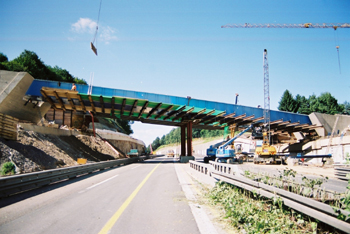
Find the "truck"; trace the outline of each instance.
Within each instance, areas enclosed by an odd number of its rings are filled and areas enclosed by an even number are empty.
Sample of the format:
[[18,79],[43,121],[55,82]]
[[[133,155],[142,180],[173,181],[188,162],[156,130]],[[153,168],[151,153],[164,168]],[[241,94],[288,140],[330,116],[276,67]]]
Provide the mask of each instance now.
[[253,125],[251,125],[245,129],[237,135],[228,141],[224,144],[220,146],[219,147],[216,152],[216,157],[215,162],[232,163],[236,162],[241,163],[243,163],[243,158],[244,160],[245,155],[241,154],[242,153],[237,152],[231,144],[238,138],[253,127]]
[[175,156],[174,150],[168,150],[166,155],[168,156],[166,157],[174,157],[174,154]]
[[130,149],[130,152],[126,154],[131,158],[134,157],[138,157],[139,155],[139,153],[137,149]]

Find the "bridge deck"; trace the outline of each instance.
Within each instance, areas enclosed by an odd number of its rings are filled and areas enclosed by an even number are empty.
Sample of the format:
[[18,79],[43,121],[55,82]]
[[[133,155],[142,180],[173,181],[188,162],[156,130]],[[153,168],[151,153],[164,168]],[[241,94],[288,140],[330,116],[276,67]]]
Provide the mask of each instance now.
[[[89,111],[107,116],[114,116],[124,119],[139,121],[146,123],[163,125],[180,126],[190,121],[193,122],[193,128],[212,129],[220,129],[231,124],[244,125],[253,123],[262,124],[263,116],[263,109],[238,105],[195,99],[143,92],[107,88],[97,87],[92,87],[91,95],[87,95],[89,86],[85,85],[77,85],[77,91],[70,90],[72,84],[52,81],[34,80],[31,86],[27,91],[27,95],[34,96],[43,96],[54,108],[61,109],[83,111]],[[272,133],[276,133],[300,131],[308,132],[314,129],[308,116],[304,115],[278,111],[270,111],[271,127]]]

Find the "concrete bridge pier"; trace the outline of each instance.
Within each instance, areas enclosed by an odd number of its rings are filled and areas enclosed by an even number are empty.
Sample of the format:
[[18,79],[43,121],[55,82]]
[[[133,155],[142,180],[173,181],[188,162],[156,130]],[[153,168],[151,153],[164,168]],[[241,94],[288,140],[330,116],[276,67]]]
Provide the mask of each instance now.
[[[192,123],[191,121],[181,126],[181,149],[180,162],[182,163],[186,163],[190,161],[188,160],[195,160],[194,156],[192,154],[193,149],[192,146]],[[186,127],[187,129],[187,156],[186,153]]]

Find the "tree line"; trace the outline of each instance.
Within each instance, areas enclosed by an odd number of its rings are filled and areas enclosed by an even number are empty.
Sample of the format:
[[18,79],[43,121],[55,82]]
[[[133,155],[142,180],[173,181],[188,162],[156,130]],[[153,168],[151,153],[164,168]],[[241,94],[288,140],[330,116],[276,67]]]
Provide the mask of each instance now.
[[[18,57],[10,61],[6,55],[0,52],[0,70],[4,70],[20,72],[27,72],[36,79],[56,81],[65,82],[71,83],[82,84],[86,85],[88,83],[84,80],[74,76],[68,71],[57,66],[53,67],[45,64],[39,57],[35,52],[24,50]],[[127,120],[116,118],[115,121],[124,131],[128,136],[134,132],[131,128],[131,122]]]
[[[181,128],[177,127],[179,128],[172,129],[168,134],[164,135],[160,138],[158,137],[151,143],[153,151],[154,150],[155,150],[159,148],[159,147],[163,145],[176,144],[180,144],[181,140]],[[208,138],[212,137],[223,136],[224,132],[224,130],[216,130],[196,129],[192,129],[192,138]],[[150,144],[147,148],[147,151],[150,152]]]
[[307,98],[298,94],[294,97],[288,89],[283,94],[281,99],[279,103],[278,110],[308,115],[314,112],[329,114],[333,115],[336,114],[341,114],[350,115],[350,103],[346,101],[342,104],[338,104],[337,99],[332,96],[329,92],[322,93],[318,98],[315,94],[311,95]]
[[52,67],[52,66],[47,65],[41,60],[37,54],[31,51],[24,50],[18,57],[10,61],[6,55],[0,52],[0,70],[4,70],[22,72],[27,72],[36,79],[57,81],[73,83],[80,84],[88,84],[84,79],[81,79],[72,75],[68,71],[57,66]]

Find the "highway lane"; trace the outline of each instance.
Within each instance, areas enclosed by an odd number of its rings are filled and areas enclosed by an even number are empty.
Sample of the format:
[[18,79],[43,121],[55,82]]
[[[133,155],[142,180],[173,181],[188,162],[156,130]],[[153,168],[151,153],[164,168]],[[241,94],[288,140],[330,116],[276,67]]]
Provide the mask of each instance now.
[[[51,186],[28,193],[30,195],[18,195],[14,197],[5,198],[14,202],[4,200],[0,201],[0,218],[0,234],[10,233],[99,233],[104,231],[111,233],[200,233],[196,222],[176,174],[173,158],[158,158],[140,163],[128,165],[85,176],[78,179]],[[106,225],[111,218],[116,218],[110,226]]]

